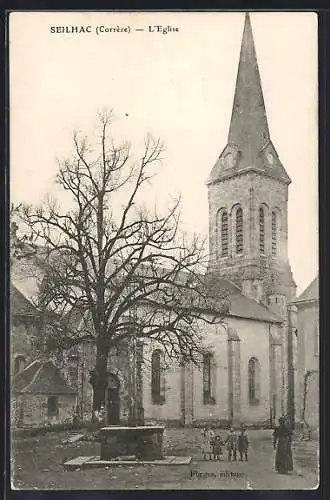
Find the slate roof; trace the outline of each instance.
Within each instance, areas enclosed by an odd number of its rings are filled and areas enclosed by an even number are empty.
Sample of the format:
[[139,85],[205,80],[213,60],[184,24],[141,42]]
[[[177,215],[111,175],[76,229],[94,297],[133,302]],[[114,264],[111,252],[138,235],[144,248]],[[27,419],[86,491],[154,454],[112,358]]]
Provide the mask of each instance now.
[[296,298],[294,302],[302,302],[314,300],[319,300],[319,276],[317,275],[307,288],[303,291],[301,295]]
[[54,365],[52,361],[44,361],[36,360],[28,366],[14,377],[13,382],[13,393],[58,395],[75,394],[77,391],[68,386],[63,376],[58,368]]
[[31,302],[11,283],[10,288],[10,292],[11,310],[13,315],[32,316],[36,317],[39,316],[39,312]]
[[[216,162],[207,182],[208,184],[251,170],[258,172],[263,175],[277,179],[288,184],[292,181],[285,170],[271,141],[257,60],[250,18],[247,12],[245,20],[233,105],[227,145]],[[229,158],[229,166],[227,161]]]
[[211,292],[214,297],[218,292],[219,296],[227,293],[228,295],[229,306],[228,315],[233,316],[250,319],[275,323],[281,323],[282,319],[272,312],[267,307],[244,295],[242,293],[240,288],[228,280],[224,279],[217,279]]
[[[283,320],[264,305],[244,295],[239,287],[230,281],[225,279],[206,275],[207,276],[199,275],[206,288],[209,299],[208,304],[209,306],[206,311],[210,310],[214,313],[220,313],[226,316],[231,316],[273,323],[282,323]],[[73,311],[70,320],[72,326],[72,330],[82,328],[82,315],[80,311]],[[204,309],[196,296],[196,302],[195,307]],[[179,278],[184,281],[186,273],[182,272]],[[192,306],[191,301],[188,306]],[[77,321],[76,325],[73,321]]]
[[[214,306],[213,312],[220,311],[227,315],[261,321],[277,323],[281,323],[283,321],[265,306],[242,294],[241,289],[229,280],[209,277],[204,275],[199,275],[202,282],[204,281],[207,291],[213,299],[209,302]],[[24,311],[37,315],[38,313],[34,307],[14,285],[12,285],[13,294],[12,303],[13,312]],[[83,322],[84,312],[79,308],[74,308],[68,312],[65,318],[67,322],[67,327],[73,331],[77,329],[79,330],[84,327]],[[183,271],[176,278],[184,282],[187,278],[187,273]],[[228,296],[225,300],[225,305],[222,301],[224,296]],[[145,268],[143,273],[147,272]]]

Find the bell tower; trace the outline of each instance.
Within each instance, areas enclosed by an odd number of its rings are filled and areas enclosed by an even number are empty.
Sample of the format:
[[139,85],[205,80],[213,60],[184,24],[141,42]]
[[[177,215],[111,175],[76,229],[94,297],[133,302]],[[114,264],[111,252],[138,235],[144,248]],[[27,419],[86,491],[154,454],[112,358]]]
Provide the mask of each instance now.
[[208,272],[213,275],[229,279],[241,287],[243,293],[257,300],[270,304],[270,296],[284,296],[289,302],[295,295],[296,286],[293,278],[288,257],[288,187],[291,181],[279,158],[270,136],[250,18],[246,13],[238,69],[232,113],[228,136],[228,142],[216,162],[207,180],[209,207],[209,247],[210,251]]

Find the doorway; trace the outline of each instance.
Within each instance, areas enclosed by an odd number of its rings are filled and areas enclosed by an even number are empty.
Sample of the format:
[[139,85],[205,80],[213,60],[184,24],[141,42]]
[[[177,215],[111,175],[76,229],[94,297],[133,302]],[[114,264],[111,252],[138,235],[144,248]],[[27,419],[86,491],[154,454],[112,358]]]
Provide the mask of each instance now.
[[118,425],[120,422],[120,401],[119,390],[120,386],[118,378],[114,374],[109,374],[107,393],[107,425]]

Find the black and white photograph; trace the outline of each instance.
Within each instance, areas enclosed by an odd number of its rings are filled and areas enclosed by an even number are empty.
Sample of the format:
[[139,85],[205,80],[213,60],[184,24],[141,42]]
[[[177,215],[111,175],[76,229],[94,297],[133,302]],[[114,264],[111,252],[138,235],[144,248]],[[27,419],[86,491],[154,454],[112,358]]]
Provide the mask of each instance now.
[[312,490],[319,486],[319,301],[318,194],[318,17],[313,12],[137,11],[91,11],[17,12],[9,14],[10,196],[10,438],[11,486],[17,490]]

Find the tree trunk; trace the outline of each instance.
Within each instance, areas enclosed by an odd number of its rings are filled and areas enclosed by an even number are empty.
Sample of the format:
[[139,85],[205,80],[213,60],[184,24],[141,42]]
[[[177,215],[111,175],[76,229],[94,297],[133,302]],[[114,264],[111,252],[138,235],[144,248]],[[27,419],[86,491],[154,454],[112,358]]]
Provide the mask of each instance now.
[[99,411],[102,406],[105,407],[105,393],[108,382],[107,369],[107,364],[108,352],[102,347],[97,346],[97,354],[95,368],[92,375],[91,381],[93,388],[93,415],[97,411]]

